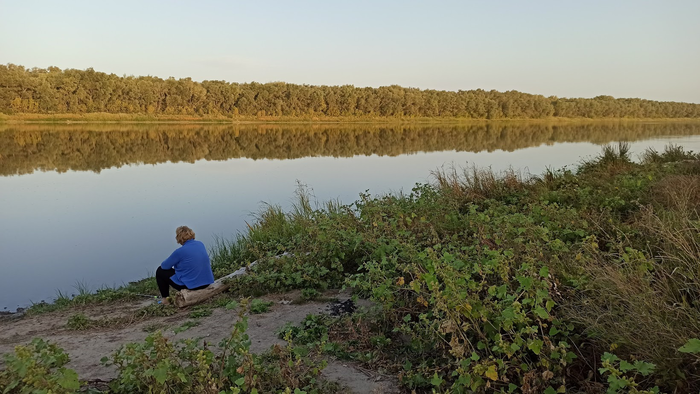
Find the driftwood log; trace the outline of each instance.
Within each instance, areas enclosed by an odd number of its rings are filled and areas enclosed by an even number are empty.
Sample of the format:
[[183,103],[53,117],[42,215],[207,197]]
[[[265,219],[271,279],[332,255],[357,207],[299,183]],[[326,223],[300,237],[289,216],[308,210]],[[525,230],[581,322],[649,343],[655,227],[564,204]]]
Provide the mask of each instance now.
[[191,306],[206,300],[226,290],[232,286],[232,280],[237,277],[247,274],[249,269],[255,265],[257,260],[246,267],[243,267],[226,276],[220,278],[206,288],[199,290],[192,290],[184,289],[175,294],[175,305],[180,308]]
[[[258,263],[258,259],[245,267],[243,267],[230,274],[220,278],[206,288],[199,290],[191,290],[185,289],[179,292],[175,296],[175,305],[180,308],[191,306],[206,300],[226,290],[232,286],[232,280],[239,276],[246,275],[252,267],[253,267]],[[293,254],[286,252],[280,255],[272,257],[275,258],[279,258],[287,256],[293,256]]]

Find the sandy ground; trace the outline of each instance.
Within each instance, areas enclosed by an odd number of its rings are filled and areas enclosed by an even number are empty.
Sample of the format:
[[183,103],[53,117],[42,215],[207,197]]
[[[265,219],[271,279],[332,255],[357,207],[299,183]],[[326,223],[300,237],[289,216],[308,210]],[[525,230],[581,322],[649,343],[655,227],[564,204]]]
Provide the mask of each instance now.
[[[92,329],[84,331],[73,331],[64,326],[71,315],[81,312],[92,318],[124,316],[153,301],[147,300],[143,302],[133,302],[116,305],[96,306],[79,310],[74,309],[21,318],[3,317],[0,321],[0,355],[13,352],[14,346],[26,343],[37,337],[56,343],[70,355],[71,360],[67,367],[74,369],[82,379],[107,381],[116,377],[116,369],[103,366],[100,361],[101,357],[109,356],[123,344],[143,341],[148,334],[146,327],[159,326],[168,338],[176,339],[200,337],[215,345],[222,339],[229,336],[233,325],[238,318],[237,312],[223,308],[214,309],[210,316],[199,318],[199,325],[177,334],[172,331],[187,321],[190,310],[184,308],[174,315],[166,317],[156,317],[121,328]],[[302,304],[288,304],[284,301],[298,298],[297,292],[260,297],[275,302],[267,313],[248,315],[248,331],[252,353],[261,353],[275,344],[286,344],[275,334],[288,321],[298,325],[308,314],[327,313],[328,302],[310,302]],[[398,392],[395,381],[345,362],[329,359],[328,366],[323,372],[325,378],[338,382],[353,393],[389,393]],[[347,299],[347,295],[338,293],[333,295],[340,300]]]

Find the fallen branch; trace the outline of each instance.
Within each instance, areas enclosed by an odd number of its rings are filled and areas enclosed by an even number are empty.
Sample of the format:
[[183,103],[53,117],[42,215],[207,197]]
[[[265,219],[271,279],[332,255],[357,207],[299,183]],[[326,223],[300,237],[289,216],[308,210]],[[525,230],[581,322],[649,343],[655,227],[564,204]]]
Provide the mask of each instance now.
[[[259,260],[257,260],[244,267],[242,267],[230,274],[220,278],[206,288],[199,290],[190,290],[186,289],[182,290],[175,295],[175,305],[180,308],[191,306],[206,300],[226,290],[232,286],[233,279],[239,276],[246,275],[252,267],[253,267],[257,264]],[[279,258],[287,256],[292,256],[292,254],[286,252],[280,255],[272,257],[275,258]]]

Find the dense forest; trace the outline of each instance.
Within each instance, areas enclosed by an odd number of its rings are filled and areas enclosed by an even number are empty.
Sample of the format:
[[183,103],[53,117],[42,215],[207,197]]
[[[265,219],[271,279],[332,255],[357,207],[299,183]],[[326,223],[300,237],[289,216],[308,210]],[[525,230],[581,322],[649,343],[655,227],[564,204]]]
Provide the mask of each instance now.
[[409,88],[394,85],[375,88],[370,87],[297,85],[282,82],[264,83],[231,83],[223,81],[209,81],[197,82],[190,79],[165,79],[149,76],[120,76],[95,71],[91,68],[84,70],[56,68],[40,69],[9,64],[0,66],[0,114],[57,114],[116,113],[159,115],[182,115],[237,118],[268,117],[320,118],[329,117],[375,118],[386,117],[410,118],[425,117],[449,117],[471,119],[537,119],[553,117],[582,118],[700,118],[700,104],[652,101],[634,98],[616,99],[610,96],[599,96],[592,99],[547,97],[514,91],[500,92],[494,90],[444,91]]
[[631,141],[669,135],[696,135],[700,127],[698,123],[601,122],[576,124],[511,124],[500,122],[472,124],[432,126],[422,125],[383,126],[379,125],[319,125],[315,126],[262,124],[238,126],[208,125],[147,125],[125,124],[77,125],[42,125],[0,126],[0,176],[24,174],[36,171],[95,171],[131,164],[173,162],[193,162],[197,160],[225,160],[233,158],[271,159],[291,159],[314,156],[351,157],[355,155],[375,155],[390,156],[409,153],[452,150],[478,152],[500,149],[508,151],[557,142],[577,142],[584,141],[602,144],[619,140]]

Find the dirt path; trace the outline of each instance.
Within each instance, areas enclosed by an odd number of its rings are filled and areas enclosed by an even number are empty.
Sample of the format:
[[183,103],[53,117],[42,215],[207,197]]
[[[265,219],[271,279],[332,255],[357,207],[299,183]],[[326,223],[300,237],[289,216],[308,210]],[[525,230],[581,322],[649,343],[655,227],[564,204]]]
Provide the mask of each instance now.
[[[110,380],[116,377],[116,370],[112,367],[103,367],[100,362],[101,357],[109,356],[122,345],[131,342],[142,342],[148,334],[147,330],[157,327],[161,329],[166,337],[176,340],[184,338],[201,338],[215,345],[230,335],[232,327],[238,318],[236,311],[217,307],[210,316],[198,318],[200,324],[176,335],[173,330],[189,320],[189,310],[182,310],[172,316],[152,318],[120,328],[109,328],[78,331],[67,329],[65,324],[70,316],[80,312],[94,319],[125,316],[144,306],[144,302],[132,302],[119,305],[95,306],[83,309],[56,312],[16,319],[6,317],[0,320],[0,355],[13,352],[14,346],[26,343],[37,336],[56,343],[70,355],[71,360],[67,367],[74,369],[83,380]],[[285,344],[275,333],[288,322],[299,324],[307,315],[327,312],[327,302],[310,302],[302,304],[288,304],[280,301],[298,298],[296,292],[262,297],[274,302],[270,310],[261,314],[248,315],[248,333],[251,343],[251,352],[260,354],[275,344]],[[379,378],[347,363],[330,360],[328,366],[323,372],[327,379],[337,381],[354,393],[385,393],[394,392],[395,382]],[[338,295],[341,300],[348,296]]]

